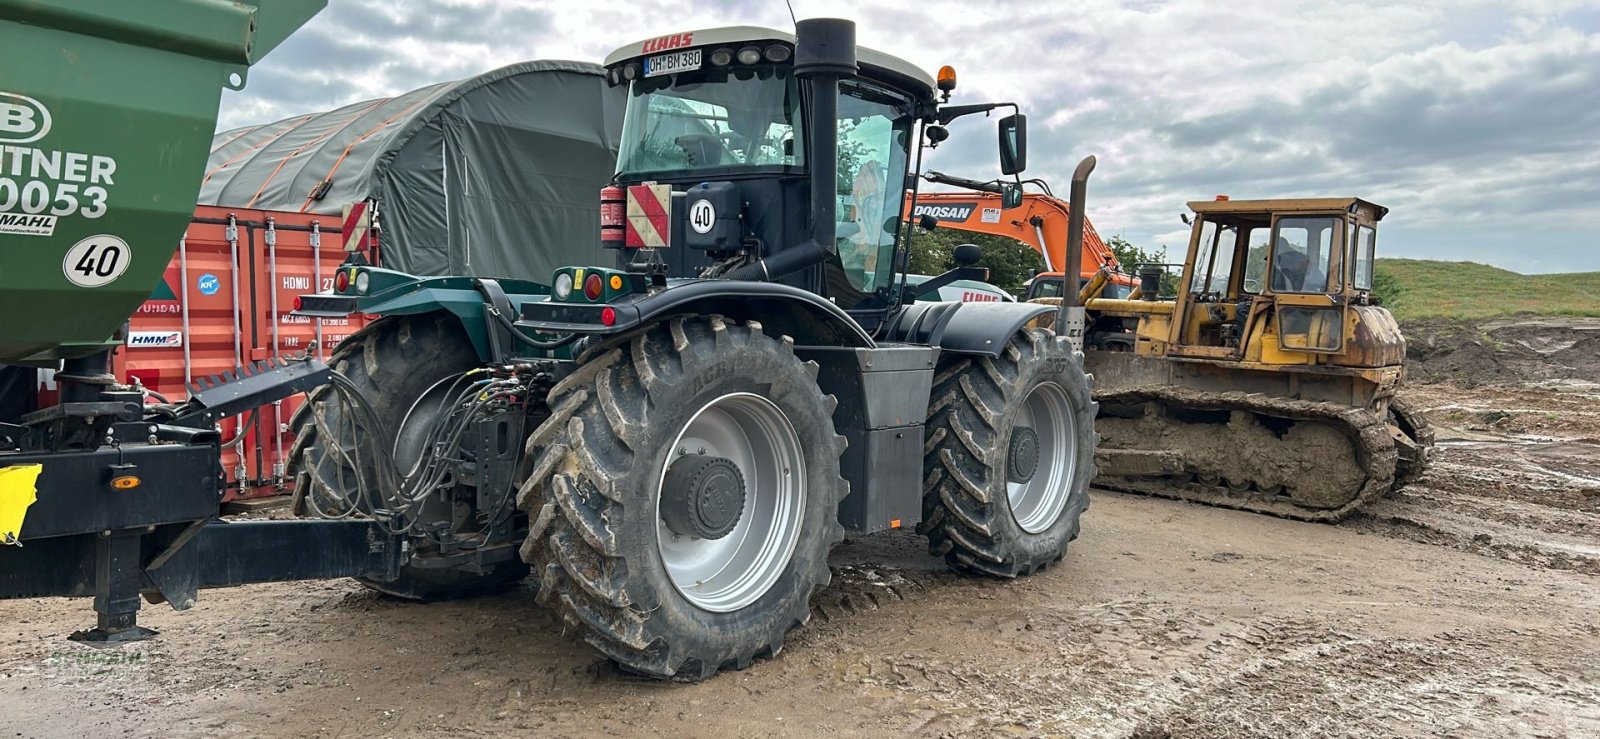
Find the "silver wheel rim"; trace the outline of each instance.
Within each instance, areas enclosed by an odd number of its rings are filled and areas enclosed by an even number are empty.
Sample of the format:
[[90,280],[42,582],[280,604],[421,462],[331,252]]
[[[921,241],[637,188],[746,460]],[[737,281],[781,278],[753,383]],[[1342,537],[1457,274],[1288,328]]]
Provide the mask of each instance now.
[[[655,494],[658,547],[664,566],[675,589],[696,607],[713,612],[731,612],[750,605],[771,589],[787,568],[799,538],[805,504],[804,458],[799,438],[785,414],[768,399],[749,393],[734,393],[717,398],[699,409],[675,438],[662,469]],[[737,466],[746,484],[744,511],[730,533],[712,541],[675,533],[667,526],[659,511],[666,471],[673,461],[685,455],[701,454],[726,458]]]
[[1023,426],[1032,428],[1038,436],[1039,460],[1031,479],[1023,483],[1007,481],[1007,496],[1013,517],[1022,529],[1031,534],[1038,534],[1050,528],[1058,519],[1070,496],[1077,455],[1076,420],[1065,390],[1051,381],[1034,386],[1025,400],[1014,421],[1013,427]]

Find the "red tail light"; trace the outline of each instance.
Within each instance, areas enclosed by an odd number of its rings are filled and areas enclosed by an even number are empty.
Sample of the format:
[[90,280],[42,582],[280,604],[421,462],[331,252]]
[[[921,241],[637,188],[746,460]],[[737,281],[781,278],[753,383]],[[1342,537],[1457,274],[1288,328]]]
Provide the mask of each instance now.
[[293,300],[293,311],[300,311],[302,308],[302,304],[303,302],[301,296],[296,296]]
[[608,327],[616,325],[617,316],[616,311],[611,306],[607,306],[602,309],[600,316],[602,324]]
[[340,269],[336,274],[334,281],[334,287],[337,292],[344,292],[348,289],[350,282],[349,270]]
[[603,295],[603,281],[601,277],[598,273],[592,273],[585,279],[584,286],[584,293],[586,298],[591,301],[596,301]]

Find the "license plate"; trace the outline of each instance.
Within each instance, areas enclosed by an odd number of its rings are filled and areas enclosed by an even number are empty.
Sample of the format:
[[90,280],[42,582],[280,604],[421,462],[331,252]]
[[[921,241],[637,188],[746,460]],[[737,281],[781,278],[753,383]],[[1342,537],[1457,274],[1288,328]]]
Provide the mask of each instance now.
[[701,68],[702,62],[702,50],[696,49],[659,55],[646,58],[644,69],[644,76],[649,77],[697,70]]

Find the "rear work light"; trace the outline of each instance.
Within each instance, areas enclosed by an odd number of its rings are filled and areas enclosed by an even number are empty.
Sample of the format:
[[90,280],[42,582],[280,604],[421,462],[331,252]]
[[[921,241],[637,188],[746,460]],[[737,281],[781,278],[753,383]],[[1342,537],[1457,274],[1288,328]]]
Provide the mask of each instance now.
[[565,300],[569,298],[572,292],[573,286],[573,279],[570,273],[562,272],[555,277],[553,289],[554,297],[558,300]]
[[595,301],[600,299],[603,293],[603,281],[601,276],[597,273],[591,273],[585,278],[584,285],[584,294],[587,299],[591,301]]

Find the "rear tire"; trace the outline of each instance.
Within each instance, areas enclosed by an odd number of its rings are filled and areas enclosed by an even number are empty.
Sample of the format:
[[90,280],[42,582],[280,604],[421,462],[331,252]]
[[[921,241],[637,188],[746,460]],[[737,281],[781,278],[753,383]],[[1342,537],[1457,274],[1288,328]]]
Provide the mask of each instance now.
[[930,551],[959,571],[1006,577],[1032,574],[1060,560],[1079,532],[1081,512],[1088,506],[1088,485],[1095,475],[1094,458],[1096,409],[1080,353],[1073,352],[1065,339],[1039,329],[1027,329],[1011,337],[998,359],[949,354],[938,366],[925,434],[923,521],[919,528],[929,539]]
[[[810,596],[830,581],[827,553],[843,536],[836,509],[848,489],[838,470],[845,441],[832,428],[833,397],[823,395],[815,380],[818,365],[795,358],[791,340],[768,337],[754,321],[741,325],[712,316],[661,323],[586,353],[577,369],[550,392],[551,417],[529,438],[526,457],[534,461],[519,493],[519,506],[532,521],[522,554],[540,576],[540,601],[553,606],[585,641],[627,670],[662,678],[699,681],[724,668],[743,669],[758,657],[777,654],[788,631],[808,621]],[[725,521],[732,510],[732,532],[677,535],[686,525],[666,512],[669,469],[677,486],[680,462],[704,472],[708,461],[736,466],[742,492],[739,505],[703,507]],[[695,558],[730,551],[725,565],[706,565]],[[798,462],[782,473],[779,458]]]
[[[438,381],[461,374],[480,365],[475,350],[457,319],[445,312],[387,317],[375,321],[337,346],[328,364],[356,385],[372,406],[379,423],[391,430],[398,429],[413,403]],[[336,513],[345,509],[358,474],[368,481],[376,479],[375,461],[364,455],[350,454],[359,470],[325,447],[313,415],[320,412],[328,428],[337,428],[343,412],[330,386],[315,389],[289,422],[296,439],[289,461],[289,474],[294,478],[293,512],[300,517],[317,517],[317,510]],[[527,576],[528,569],[517,559],[493,565],[485,575],[450,569],[422,569],[404,566],[397,581],[383,581],[355,578],[364,585],[387,595],[416,600],[434,600],[485,595],[504,589]]]

